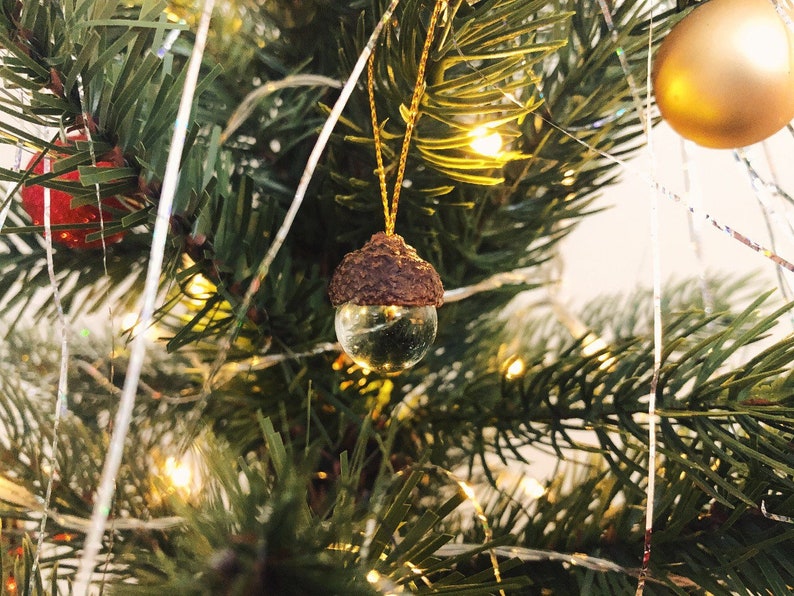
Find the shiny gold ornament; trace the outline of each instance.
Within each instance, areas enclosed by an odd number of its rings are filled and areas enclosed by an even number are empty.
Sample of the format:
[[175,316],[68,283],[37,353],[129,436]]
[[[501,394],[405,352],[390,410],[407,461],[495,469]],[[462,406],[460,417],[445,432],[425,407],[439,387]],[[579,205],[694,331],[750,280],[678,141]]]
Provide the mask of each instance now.
[[696,8],[673,28],[659,47],[654,60],[652,79],[655,97],[662,116],[678,134],[703,146],[713,148],[736,148],[759,142],[772,135],[794,118],[794,37],[770,0],[710,0]]

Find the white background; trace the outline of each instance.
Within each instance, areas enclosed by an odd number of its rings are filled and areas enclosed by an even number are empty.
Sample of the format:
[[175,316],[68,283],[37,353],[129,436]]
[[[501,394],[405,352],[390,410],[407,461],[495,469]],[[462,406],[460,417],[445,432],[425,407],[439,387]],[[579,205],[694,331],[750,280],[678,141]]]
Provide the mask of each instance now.
[[[689,164],[691,180],[696,180],[702,199],[702,210],[723,225],[728,226],[767,248],[772,248],[765,220],[749,176],[730,150],[706,149],[690,143],[689,158],[684,158],[683,139],[664,124],[654,128],[649,148],[641,150],[622,170],[620,183],[602,191],[595,205],[606,208],[603,212],[585,217],[578,227],[564,242],[564,293],[569,305],[581,305],[594,296],[627,292],[638,287],[652,287],[651,210],[655,195],[647,180],[654,178],[666,189],[682,198],[678,203],[664,196],[658,198],[659,236],[663,282],[695,277],[704,269],[711,274],[731,278],[750,273],[758,273],[751,291],[760,292],[778,287],[774,263],[703,220],[700,245],[704,263],[698,261],[691,239],[684,167]],[[794,195],[794,167],[790,164],[794,151],[794,139],[785,129],[764,143],[747,148],[746,152],[767,182],[777,180],[780,187]],[[794,239],[786,223],[785,202],[770,196],[774,206],[773,223],[778,255],[794,262]]]

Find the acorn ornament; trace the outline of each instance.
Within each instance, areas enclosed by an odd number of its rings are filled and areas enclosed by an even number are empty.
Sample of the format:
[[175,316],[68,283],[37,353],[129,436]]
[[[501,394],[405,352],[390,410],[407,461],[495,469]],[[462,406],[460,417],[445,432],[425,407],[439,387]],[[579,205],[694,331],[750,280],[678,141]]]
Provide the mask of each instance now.
[[348,356],[361,367],[386,374],[394,374],[413,366],[426,354],[435,339],[437,328],[437,307],[442,305],[444,292],[439,275],[428,262],[419,257],[415,249],[405,243],[402,237],[394,233],[400,194],[404,177],[411,135],[419,115],[419,102],[425,86],[424,74],[436,24],[447,0],[437,0],[428,24],[427,33],[420,59],[412,97],[406,119],[406,129],[400,154],[392,197],[388,198],[379,122],[376,111],[374,93],[374,52],[370,54],[368,68],[368,88],[378,174],[385,222],[385,232],[376,233],[362,248],[346,255],[333,274],[328,291],[331,302],[336,307],[335,328],[338,340]]
[[[102,239],[87,241],[85,237],[100,230],[100,211],[94,203],[72,207],[72,195],[62,190],[50,189],[50,225],[79,224],[96,224],[90,227],[80,226],[72,229],[64,228],[53,230],[52,242],[74,249],[87,249],[103,247]],[[27,184],[20,191],[23,208],[30,217],[34,225],[44,225],[44,187],[37,184]],[[26,167],[29,171],[32,167],[32,174],[37,175],[52,171],[54,161],[48,157],[39,159],[41,153],[35,153]],[[128,211],[119,200],[111,197],[103,200],[103,205],[108,209]],[[78,181],[81,177],[76,169],[57,177],[57,180],[70,181]],[[123,238],[124,232],[106,235],[103,241],[105,245],[117,243]],[[103,209],[101,213],[101,221],[106,224],[114,219],[109,210]],[[96,167],[114,167],[117,165],[109,161],[98,161]],[[87,139],[83,135],[69,137],[70,142]],[[64,156],[56,153],[52,155],[57,159]],[[56,145],[64,146],[63,142],[57,141]]]
[[760,142],[777,132],[794,118],[794,36],[770,0],[710,0],[700,4],[672,28],[659,47],[654,59],[652,81],[656,102],[663,118],[683,137],[708,148],[737,148]]
[[398,235],[378,232],[361,249],[347,254],[334,272],[328,291],[331,302],[336,307],[335,326],[337,337],[344,350],[356,364],[367,369],[387,374],[399,372],[414,365],[422,359],[434,341],[437,329],[437,307],[443,304],[443,286],[436,270]]

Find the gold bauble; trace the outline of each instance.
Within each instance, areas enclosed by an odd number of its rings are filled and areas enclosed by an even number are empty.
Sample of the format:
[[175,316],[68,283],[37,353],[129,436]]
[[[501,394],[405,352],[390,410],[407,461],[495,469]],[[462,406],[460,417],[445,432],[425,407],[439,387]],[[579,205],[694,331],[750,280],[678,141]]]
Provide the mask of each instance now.
[[762,141],[778,131],[794,118],[794,38],[770,0],[709,0],[698,7],[673,27],[658,49],[654,61],[652,79],[655,97],[662,116],[680,135],[703,146],[713,148],[736,148]]

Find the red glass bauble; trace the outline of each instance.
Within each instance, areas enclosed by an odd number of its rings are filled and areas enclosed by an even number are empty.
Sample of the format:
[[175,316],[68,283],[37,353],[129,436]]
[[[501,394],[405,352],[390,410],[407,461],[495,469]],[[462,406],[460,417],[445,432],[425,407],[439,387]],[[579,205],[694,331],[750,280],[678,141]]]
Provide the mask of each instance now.
[[[96,205],[90,204],[71,208],[72,195],[63,191],[50,189],[50,225],[79,224],[96,224],[95,226],[70,229],[61,229],[53,230],[52,238],[53,242],[75,249],[87,249],[101,247],[103,243],[102,239],[86,241],[87,235],[97,232],[100,228],[100,211]],[[33,184],[23,187],[21,191],[23,208],[31,218],[35,226],[44,225],[44,186]],[[48,166],[47,171],[52,171],[52,160],[45,157],[36,164],[32,171],[36,175],[45,173],[45,161]],[[126,210],[125,206],[116,198],[107,198],[102,201],[103,205],[111,208]],[[118,243],[124,237],[124,231],[104,237],[104,245]],[[75,170],[58,177],[57,180],[80,180],[80,174]],[[113,220],[113,214],[103,209],[101,215],[105,224]],[[99,161],[97,167],[114,167],[113,163],[106,161]],[[26,167],[30,169],[41,154],[35,154]]]

